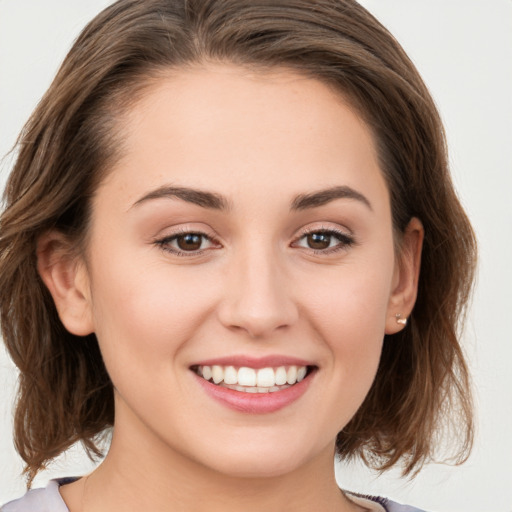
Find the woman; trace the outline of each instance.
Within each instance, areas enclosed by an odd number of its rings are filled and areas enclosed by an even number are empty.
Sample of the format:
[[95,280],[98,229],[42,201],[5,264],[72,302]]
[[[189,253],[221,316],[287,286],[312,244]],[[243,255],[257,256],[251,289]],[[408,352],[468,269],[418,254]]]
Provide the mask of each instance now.
[[459,416],[460,442],[456,456],[463,461],[471,445],[472,424],[467,371],[455,331],[471,287],[475,255],[473,232],[452,188],[447,168],[442,126],[430,96],[412,64],[388,32],[357,3],[350,1],[120,1],[103,11],[82,33],[20,138],[18,158],[6,190],[6,207],[1,220],[1,310],[4,341],[21,374],[16,420],[16,446],[27,464],[29,481],[45,464],[78,440],[97,455],[99,436],[111,432],[110,448],[101,466],[84,478],[55,481],[6,506],[3,510],[41,510],[45,501],[52,510],[87,511],[116,510],[406,510],[386,499],[358,497],[337,488],[332,467],[334,453],[343,458],[359,457],[382,471],[398,464],[410,475],[435,456],[435,444],[447,411]]

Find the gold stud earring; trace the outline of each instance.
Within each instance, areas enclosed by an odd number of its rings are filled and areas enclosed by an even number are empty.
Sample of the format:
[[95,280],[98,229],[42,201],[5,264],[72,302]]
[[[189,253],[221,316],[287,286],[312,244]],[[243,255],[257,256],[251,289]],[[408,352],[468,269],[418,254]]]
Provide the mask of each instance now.
[[395,316],[396,318],[396,322],[401,325],[402,325],[405,327],[407,324],[407,318],[402,318],[402,315],[399,313],[398,312]]

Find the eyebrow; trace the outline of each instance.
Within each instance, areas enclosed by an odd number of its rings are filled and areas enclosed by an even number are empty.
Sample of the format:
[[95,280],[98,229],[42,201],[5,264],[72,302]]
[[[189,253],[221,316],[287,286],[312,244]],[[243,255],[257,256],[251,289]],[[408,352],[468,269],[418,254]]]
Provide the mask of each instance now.
[[346,186],[337,186],[312,193],[299,195],[292,201],[291,208],[292,210],[299,211],[322,206],[336,199],[352,199],[361,202],[371,210],[373,210],[371,203],[364,195],[350,187]]
[[134,203],[133,206],[135,206],[150,200],[164,198],[177,198],[182,200],[199,206],[205,208],[217,210],[227,210],[231,207],[229,201],[224,197],[219,194],[185,187],[163,186],[145,195]]
[[[223,211],[231,209],[231,204],[229,200],[223,196],[217,193],[185,187],[164,186],[150,192],[135,202],[132,206],[135,206],[150,200],[165,198],[176,198],[199,206],[205,208]],[[370,201],[364,195],[350,187],[346,186],[337,186],[311,193],[298,195],[292,200],[290,209],[293,211],[299,211],[319,207],[337,199],[351,199],[359,201],[373,211]]]

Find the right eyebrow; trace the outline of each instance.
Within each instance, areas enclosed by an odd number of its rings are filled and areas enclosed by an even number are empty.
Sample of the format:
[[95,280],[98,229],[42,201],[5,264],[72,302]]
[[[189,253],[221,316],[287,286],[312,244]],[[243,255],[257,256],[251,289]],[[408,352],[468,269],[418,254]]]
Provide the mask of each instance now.
[[292,201],[291,208],[293,210],[302,210],[319,207],[337,199],[352,199],[358,201],[371,210],[373,210],[370,202],[363,194],[352,188],[347,186],[336,186],[331,188],[326,189],[307,194],[302,194],[298,196]]
[[135,202],[132,206],[136,206],[150,200],[165,198],[176,198],[199,206],[205,208],[217,210],[226,210],[230,209],[230,203],[225,197],[217,193],[185,187],[163,186],[149,192]]

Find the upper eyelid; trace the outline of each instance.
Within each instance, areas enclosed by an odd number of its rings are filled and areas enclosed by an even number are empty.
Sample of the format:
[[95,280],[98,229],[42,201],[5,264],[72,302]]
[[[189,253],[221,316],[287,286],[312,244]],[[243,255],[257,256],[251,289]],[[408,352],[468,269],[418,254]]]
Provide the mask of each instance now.
[[196,234],[204,236],[211,240],[218,240],[219,237],[217,235],[212,229],[199,228],[178,226],[176,227],[167,228],[163,230],[158,234],[153,237],[154,241],[169,239],[177,237],[181,235],[192,234]]
[[[153,242],[161,244],[166,241],[173,240],[182,235],[192,234],[196,234],[204,237],[212,243],[212,244],[223,245],[219,240],[218,235],[211,230],[201,229],[195,229],[192,227],[179,227],[169,233],[154,237]],[[322,225],[318,226],[307,226],[303,228],[293,236],[291,243],[295,243],[303,237],[313,233],[331,233],[334,235],[340,235],[354,242],[354,236],[350,230],[345,228]]]
[[344,233],[349,234],[344,230],[340,228],[326,227],[317,227],[313,228],[305,228],[302,232],[302,234],[307,234],[320,232],[331,233]]
[[[208,239],[218,241],[220,237],[212,230],[208,229],[196,229],[192,227],[179,227],[168,233],[154,236],[152,240],[156,241],[160,240],[171,239],[181,235],[192,234],[196,234],[204,236]],[[293,238],[295,240],[311,233],[323,232],[328,233],[341,234],[349,237],[353,237],[353,233],[349,229],[322,225],[312,227],[308,226],[297,231]]]
[[343,235],[349,238],[354,238],[352,231],[347,228],[336,227],[332,226],[321,225],[319,226],[313,226],[315,227],[308,226],[300,230],[297,234],[294,239],[296,240],[302,237],[312,233],[316,233],[321,232],[326,233],[330,233]]

